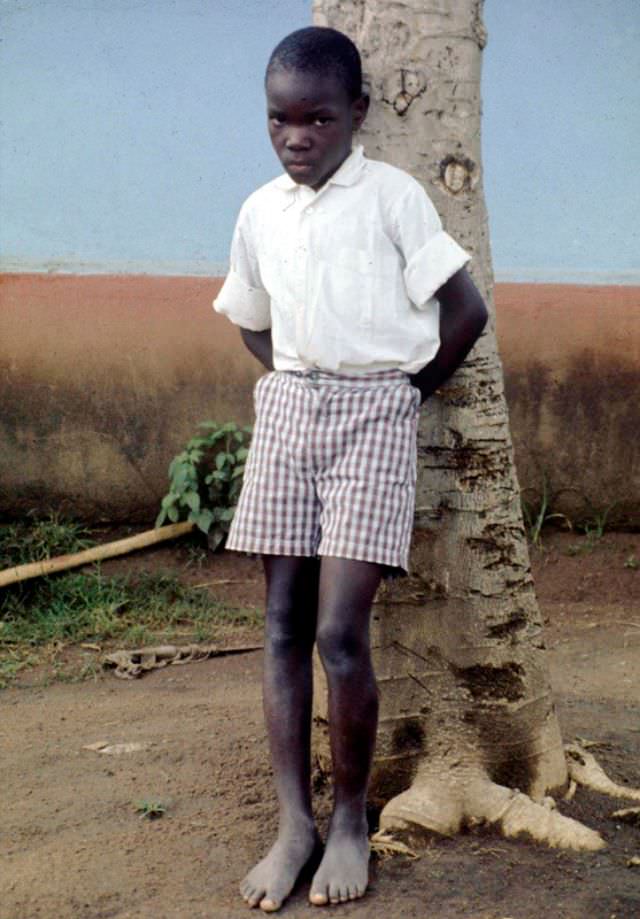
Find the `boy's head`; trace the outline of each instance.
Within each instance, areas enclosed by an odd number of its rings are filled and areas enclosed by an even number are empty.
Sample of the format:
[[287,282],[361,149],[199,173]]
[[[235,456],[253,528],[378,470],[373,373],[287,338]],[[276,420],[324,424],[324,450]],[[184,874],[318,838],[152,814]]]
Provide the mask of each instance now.
[[368,97],[362,93],[362,76],[360,56],[356,47],[347,36],[333,29],[321,27],[309,27],[292,33],[280,42],[271,55],[265,77],[270,137],[275,150],[285,169],[296,182],[318,189],[331,177],[351,151],[352,135],[364,121],[368,107]]

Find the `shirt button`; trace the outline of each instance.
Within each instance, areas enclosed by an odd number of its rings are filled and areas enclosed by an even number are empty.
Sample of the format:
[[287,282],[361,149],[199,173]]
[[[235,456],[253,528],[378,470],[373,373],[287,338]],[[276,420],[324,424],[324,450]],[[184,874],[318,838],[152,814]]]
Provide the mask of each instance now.
[[310,207],[307,208],[307,212],[308,214],[312,214],[314,210],[314,208],[310,206]]

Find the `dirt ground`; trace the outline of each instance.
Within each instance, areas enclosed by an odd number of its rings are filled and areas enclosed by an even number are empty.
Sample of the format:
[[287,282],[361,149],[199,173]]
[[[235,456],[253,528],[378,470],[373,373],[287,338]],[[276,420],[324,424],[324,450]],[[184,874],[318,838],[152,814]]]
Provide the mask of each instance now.
[[[84,683],[42,683],[43,673],[32,673],[0,695],[2,767],[0,787],[0,916],[4,919],[88,917],[230,919],[249,915],[237,892],[238,880],[269,844],[276,827],[260,700],[260,651],[167,668],[131,682],[116,680],[109,672]],[[335,915],[360,919],[454,919],[637,919],[640,915],[640,868],[626,867],[630,856],[640,855],[640,830],[611,820],[611,811],[626,804],[579,789],[573,802],[560,805],[563,811],[601,830],[609,846],[595,855],[552,851],[523,841],[509,842],[489,833],[471,832],[453,839],[433,838],[415,860],[396,857],[373,861],[371,889],[362,901],[329,909]],[[585,551],[585,541],[569,534],[545,534],[545,551],[532,553],[538,591],[547,626],[548,655],[565,740],[581,737],[601,744],[594,751],[613,777],[623,783],[640,784],[640,534],[607,534],[594,550]],[[185,576],[203,581],[215,580],[232,602],[260,604],[262,591],[259,566],[252,560],[222,554]],[[302,884],[279,914],[294,919],[320,915],[307,901],[308,885]],[[162,549],[126,564],[159,567],[182,562],[179,550]],[[142,750],[115,755],[86,748],[95,743],[142,743]],[[136,811],[138,803],[156,801],[167,807],[161,819],[147,820]],[[322,796],[319,805],[321,820],[326,820],[328,797]],[[258,637],[234,635],[234,641]]]

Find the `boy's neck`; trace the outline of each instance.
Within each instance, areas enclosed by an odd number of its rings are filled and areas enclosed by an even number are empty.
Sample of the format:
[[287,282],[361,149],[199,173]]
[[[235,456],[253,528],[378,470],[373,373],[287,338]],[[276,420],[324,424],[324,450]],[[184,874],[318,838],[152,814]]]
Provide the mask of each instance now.
[[348,152],[340,163],[336,167],[330,175],[324,179],[321,185],[315,187],[309,186],[311,190],[317,193],[327,186],[327,185],[353,153],[353,143]]

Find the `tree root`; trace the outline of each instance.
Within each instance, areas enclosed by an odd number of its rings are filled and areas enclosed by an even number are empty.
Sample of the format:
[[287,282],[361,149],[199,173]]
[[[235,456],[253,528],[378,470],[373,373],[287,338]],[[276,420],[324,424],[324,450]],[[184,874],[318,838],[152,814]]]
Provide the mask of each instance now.
[[606,774],[593,755],[587,752],[584,748],[577,744],[565,745],[565,750],[570,778],[579,785],[606,795],[640,801],[640,789],[632,788],[613,782]]
[[606,845],[597,832],[570,818],[564,816],[550,806],[549,799],[539,804],[519,791],[498,785],[484,776],[469,782],[450,783],[416,780],[409,789],[391,800],[381,812],[380,827],[383,831],[410,831],[413,826],[448,835],[454,835],[464,826],[495,826],[507,838],[527,837],[552,847],[585,851],[597,851]]
[[[463,775],[451,774],[447,780],[418,773],[411,787],[387,803],[380,816],[380,830],[387,833],[421,828],[444,835],[454,835],[465,826],[494,826],[507,838],[527,837],[550,847],[583,851],[597,851],[606,845],[597,832],[555,810],[555,802],[549,797],[538,803],[519,791],[492,782],[482,770],[470,769]],[[576,743],[565,747],[572,790],[579,785],[610,796],[640,800],[640,790],[621,785],[611,780],[597,762],[594,756]],[[615,817],[635,822],[639,820],[640,807],[616,812]]]
[[548,799],[543,803],[537,803],[521,792],[487,781],[482,788],[477,790],[469,804],[469,822],[497,826],[506,838],[515,838],[525,836],[554,848],[571,849],[582,851],[596,851],[604,847],[605,843],[600,834],[574,819],[562,815],[548,804]]
[[627,823],[631,825],[640,827],[640,807],[635,807],[631,808],[627,808],[616,810],[611,814],[611,818],[617,820]]

